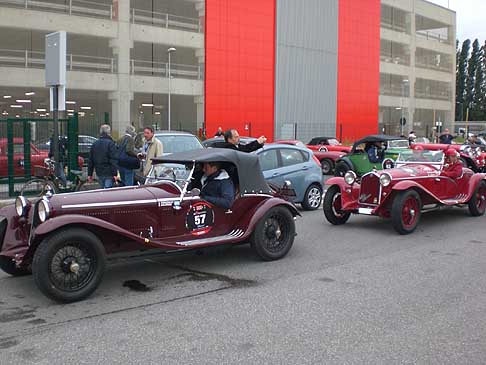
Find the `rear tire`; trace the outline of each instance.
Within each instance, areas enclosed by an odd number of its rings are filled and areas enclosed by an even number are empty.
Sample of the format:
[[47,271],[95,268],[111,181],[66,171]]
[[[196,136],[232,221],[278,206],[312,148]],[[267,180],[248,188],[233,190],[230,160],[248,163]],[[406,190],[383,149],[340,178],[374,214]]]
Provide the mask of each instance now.
[[306,190],[304,195],[304,199],[301,205],[303,209],[308,211],[315,210],[319,208],[321,204],[323,192],[321,187],[317,184],[312,184]]
[[419,194],[414,190],[408,190],[404,191],[400,191],[393,200],[391,214],[392,224],[394,228],[398,233],[403,235],[412,233],[416,228],[420,220],[422,204]]
[[293,215],[286,207],[278,206],[270,209],[256,225],[250,239],[250,244],[259,257],[265,261],[271,261],[283,258],[289,251],[293,245],[295,234],[295,224]]
[[44,238],[35,252],[32,265],[34,280],[40,291],[49,298],[59,302],[69,303],[84,299],[94,292],[102,280],[106,264],[106,256],[104,247],[98,237],[91,232],[80,228],[67,228]]
[[320,161],[323,175],[329,175],[332,173],[334,164],[333,164],[332,160],[326,158]]
[[22,187],[20,191],[20,195],[28,197],[40,197],[45,195],[49,189],[55,194],[58,194],[58,189],[55,183],[49,180],[42,179],[38,178],[35,178],[30,180]]
[[6,273],[12,276],[22,276],[29,275],[31,272],[27,269],[21,269],[16,266],[14,260],[8,257],[2,256],[0,256],[0,269],[4,271]]
[[350,212],[341,212],[341,191],[338,185],[332,185],[327,191],[324,198],[323,207],[324,214],[329,223],[336,225],[340,225],[345,224],[348,220],[351,214]]
[[469,212],[473,216],[481,216],[485,214],[486,208],[486,182],[484,181],[480,181],[471,198],[468,203]]
[[344,177],[345,173],[350,170],[348,165],[343,161],[340,161],[336,163],[336,164],[334,172],[334,175],[338,177]]

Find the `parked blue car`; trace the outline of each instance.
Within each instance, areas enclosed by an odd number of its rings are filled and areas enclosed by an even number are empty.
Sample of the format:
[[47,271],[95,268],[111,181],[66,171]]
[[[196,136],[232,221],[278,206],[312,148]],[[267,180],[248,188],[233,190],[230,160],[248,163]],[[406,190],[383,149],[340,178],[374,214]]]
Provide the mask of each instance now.
[[267,181],[281,187],[287,181],[292,182],[292,186],[297,196],[293,199],[294,203],[300,203],[304,210],[314,210],[319,208],[322,200],[323,189],[322,172],[319,160],[315,158],[311,150],[301,147],[284,144],[267,144],[261,149],[255,152],[259,158],[260,165],[266,180]]

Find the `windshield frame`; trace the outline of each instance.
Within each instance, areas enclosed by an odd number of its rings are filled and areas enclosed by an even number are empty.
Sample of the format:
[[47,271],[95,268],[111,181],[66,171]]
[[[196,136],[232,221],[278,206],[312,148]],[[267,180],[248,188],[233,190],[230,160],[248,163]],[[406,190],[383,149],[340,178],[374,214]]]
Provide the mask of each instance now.
[[[441,150],[419,150],[420,154],[416,155],[418,151],[408,149],[400,152],[396,160],[395,165],[398,169],[399,168],[406,165],[430,165],[436,167],[440,172],[445,162],[445,153]],[[404,155],[415,156],[424,156],[424,153],[429,154],[432,156],[441,155],[440,161],[422,160],[404,160],[402,159]]]

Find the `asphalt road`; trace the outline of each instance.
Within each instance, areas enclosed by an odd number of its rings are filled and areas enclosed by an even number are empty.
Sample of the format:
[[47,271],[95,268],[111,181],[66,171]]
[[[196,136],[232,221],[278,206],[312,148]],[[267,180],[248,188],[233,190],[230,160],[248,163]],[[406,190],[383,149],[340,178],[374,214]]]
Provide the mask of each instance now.
[[[101,286],[90,299],[70,305],[54,304],[39,293],[30,277],[12,278],[0,273],[0,364],[87,364],[100,363],[217,364],[222,363],[260,364],[357,363],[390,364],[395,363],[486,364],[486,217],[471,218],[464,209],[454,208],[425,214],[417,231],[410,236],[400,236],[394,232],[389,221],[371,217],[355,216],[344,226],[334,227],[325,222],[321,211],[304,213],[297,223],[298,236],[288,256],[280,261],[268,263],[259,261],[247,246],[174,257],[155,256],[116,260],[111,263]],[[137,280],[146,285],[149,291],[141,292],[122,286],[126,280]]]

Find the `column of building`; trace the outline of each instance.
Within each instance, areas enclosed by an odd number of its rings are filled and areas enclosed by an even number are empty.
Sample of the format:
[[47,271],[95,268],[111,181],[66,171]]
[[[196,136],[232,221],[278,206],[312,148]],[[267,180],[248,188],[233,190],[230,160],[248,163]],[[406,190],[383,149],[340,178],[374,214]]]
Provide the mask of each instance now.
[[[199,130],[204,128],[204,95],[199,95],[194,97],[194,102],[196,103],[196,107],[197,129]],[[195,3],[195,7],[198,13],[199,19],[200,31],[204,33],[205,21],[205,1],[200,1]],[[204,48],[200,48],[195,51],[195,54],[198,61],[199,73],[201,81],[205,77],[204,74],[205,56],[205,52]]]

